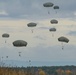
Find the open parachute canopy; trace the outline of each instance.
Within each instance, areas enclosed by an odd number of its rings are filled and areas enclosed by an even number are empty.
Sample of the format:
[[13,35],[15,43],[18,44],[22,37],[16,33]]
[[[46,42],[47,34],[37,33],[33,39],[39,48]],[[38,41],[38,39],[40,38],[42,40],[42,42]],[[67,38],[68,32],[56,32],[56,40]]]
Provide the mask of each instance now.
[[58,38],[58,41],[68,43],[69,41],[69,39],[63,36],[62,36]]
[[3,38],[8,38],[9,36],[9,34],[5,33],[3,34],[2,35]]
[[43,6],[46,7],[52,7],[54,4],[50,2],[46,2],[48,3],[44,3]]
[[37,23],[31,22],[26,25],[29,27],[34,27],[38,24]]
[[50,28],[49,31],[51,31],[55,32],[56,30],[56,28]]
[[52,24],[57,24],[58,22],[58,21],[54,19],[49,22]]
[[52,8],[56,9],[59,9],[59,6],[55,6]]
[[22,40],[17,40],[13,42],[13,45],[16,47],[20,47],[27,46],[27,42]]

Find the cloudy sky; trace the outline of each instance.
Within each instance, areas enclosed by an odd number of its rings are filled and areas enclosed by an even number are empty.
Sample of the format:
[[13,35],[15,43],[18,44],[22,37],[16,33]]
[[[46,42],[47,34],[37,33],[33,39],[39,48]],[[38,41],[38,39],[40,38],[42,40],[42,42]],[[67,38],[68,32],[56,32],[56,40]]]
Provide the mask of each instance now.
[[[49,61],[49,65],[76,65],[76,64],[74,64],[76,61],[76,27],[76,8],[75,10],[76,5],[76,1],[74,0],[40,0],[6,0],[0,0],[0,56],[1,60],[11,60],[23,61],[27,61],[31,60],[31,63],[34,65],[32,62],[34,62],[36,66],[37,64],[38,66],[38,61],[43,63],[39,63],[42,66],[44,61],[45,65],[48,65],[47,61],[48,63]],[[13,40],[14,42],[16,40],[24,40],[29,44],[25,47],[19,48],[14,47],[12,44]],[[47,8],[43,7],[43,3],[47,3],[45,2],[51,2],[55,5],[57,5],[61,8],[58,10],[54,10],[53,7]],[[58,41],[58,38],[62,36],[63,36],[67,37],[70,40],[69,43],[63,43],[64,47],[63,51],[62,48],[61,42]],[[27,27],[27,24],[31,22],[33,22],[37,23],[37,26],[34,28],[31,28]],[[10,37],[6,39],[6,38],[2,38],[2,34],[4,33],[8,33],[10,36]],[[58,20],[58,24],[52,24],[49,22],[53,19],[54,19]],[[58,30],[55,32],[50,32],[49,29],[53,27],[54,27]],[[20,58],[18,52],[21,52],[21,56]],[[32,34],[31,30],[33,29],[34,31]],[[8,42],[6,43],[5,44],[5,39]],[[50,14],[48,14],[48,12],[49,10]],[[8,56],[8,59],[5,57]],[[36,64],[34,61],[37,61]],[[54,63],[54,64],[52,63],[53,61]],[[54,36],[51,35],[53,34]],[[3,56],[3,59],[2,58]]]

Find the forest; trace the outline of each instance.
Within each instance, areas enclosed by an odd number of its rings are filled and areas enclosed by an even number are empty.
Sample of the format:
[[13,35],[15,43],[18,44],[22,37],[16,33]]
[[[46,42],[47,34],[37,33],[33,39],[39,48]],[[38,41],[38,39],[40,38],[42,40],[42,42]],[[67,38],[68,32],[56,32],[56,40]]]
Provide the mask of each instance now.
[[30,67],[0,67],[0,75],[76,75],[76,66],[72,66],[74,65],[70,66],[66,65],[68,66],[47,66],[35,67],[31,66],[33,67],[28,66]]

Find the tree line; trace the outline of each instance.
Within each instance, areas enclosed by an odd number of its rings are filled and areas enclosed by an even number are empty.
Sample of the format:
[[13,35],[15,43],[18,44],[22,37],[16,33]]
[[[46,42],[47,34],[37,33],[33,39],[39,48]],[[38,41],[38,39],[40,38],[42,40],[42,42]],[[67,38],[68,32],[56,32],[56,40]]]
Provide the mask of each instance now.
[[33,67],[0,67],[0,75],[76,75],[76,66],[72,66],[74,65],[70,66],[49,66],[35,67],[31,66]]

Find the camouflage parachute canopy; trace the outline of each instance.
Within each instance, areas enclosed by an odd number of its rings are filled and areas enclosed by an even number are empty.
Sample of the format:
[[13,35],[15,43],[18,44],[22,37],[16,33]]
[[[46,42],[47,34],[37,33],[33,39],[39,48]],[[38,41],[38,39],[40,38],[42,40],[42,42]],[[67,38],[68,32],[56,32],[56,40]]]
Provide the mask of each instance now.
[[59,9],[59,6],[55,6],[52,8],[56,9]]
[[64,42],[68,43],[69,41],[69,39],[63,36],[62,36],[58,38],[58,41],[63,42]]
[[56,31],[56,28],[50,28],[49,31]]
[[50,2],[46,2],[48,3],[44,3],[43,6],[46,7],[52,7],[54,4]]
[[8,38],[9,36],[9,34],[5,33],[3,34],[2,35],[3,38]]
[[31,22],[26,25],[29,27],[34,27],[38,24],[37,23]]
[[58,21],[54,19],[49,22],[52,24],[57,24],[58,22]]
[[17,40],[13,42],[13,45],[17,47],[20,47],[27,46],[27,42],[22,40]]

